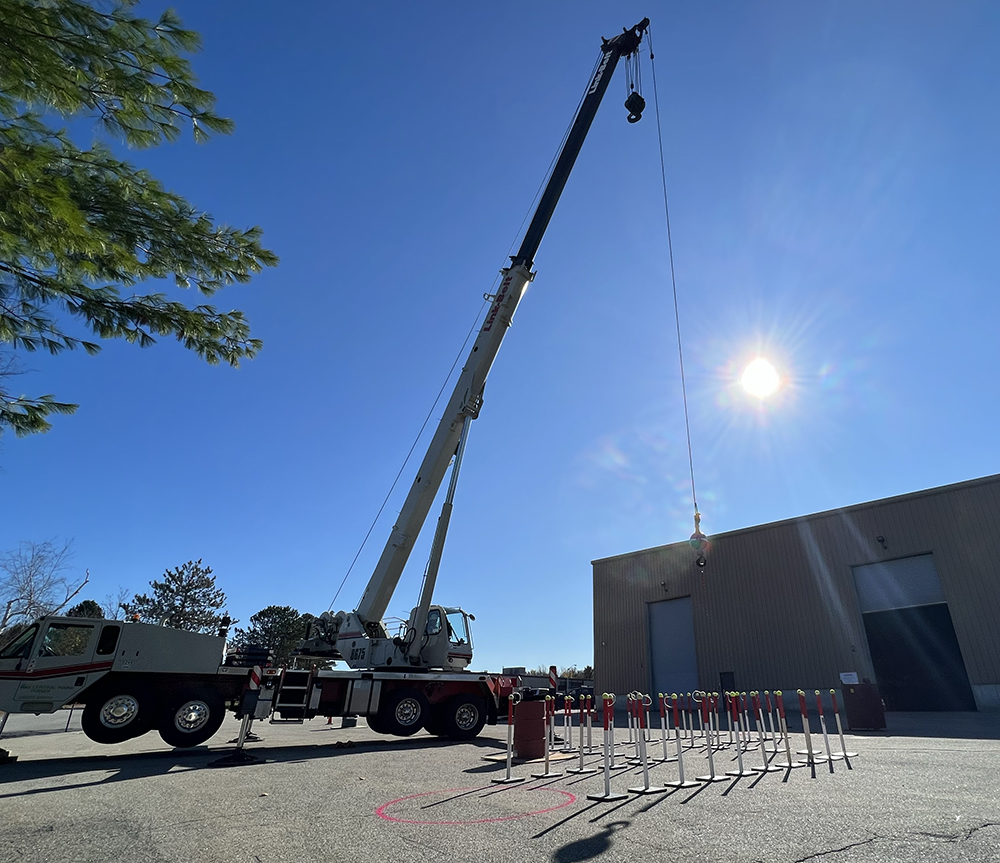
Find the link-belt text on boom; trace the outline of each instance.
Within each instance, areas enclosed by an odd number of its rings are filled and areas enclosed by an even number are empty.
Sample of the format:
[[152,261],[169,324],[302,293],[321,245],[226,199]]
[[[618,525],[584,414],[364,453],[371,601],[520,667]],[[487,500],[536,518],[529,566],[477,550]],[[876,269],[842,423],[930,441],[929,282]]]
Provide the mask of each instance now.
[[502,282],[500,290],[497,295],[493,308],[484,326],[482,331],[486,332],[490,331],[499,310],[507,293],[512,276],[508,275]]

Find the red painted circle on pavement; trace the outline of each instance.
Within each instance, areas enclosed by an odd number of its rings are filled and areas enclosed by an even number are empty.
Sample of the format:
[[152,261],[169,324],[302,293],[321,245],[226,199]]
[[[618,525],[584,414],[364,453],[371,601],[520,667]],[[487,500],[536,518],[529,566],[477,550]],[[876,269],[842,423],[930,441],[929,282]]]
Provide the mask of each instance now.
[[473,791],[478,790],[490,790],[488,786],[484,788],[461,788],[433,791],[410,795],[387,802],[376,809],[375,815],[385,820],[400,823],[423,825],[446,825],[456,826],[503,822],[548,813],[569,806],[577,800],[576,796],[569,792],[551,788],[523,789],[518,790],[543,791],[560,795],[566,799],[557,805],[545,808],[512,815],[496,817],[457,821],[445,820],[440,821],[430,820],[419,820],[396,817],[388,813],[389,808],[402,802],[432,795]]

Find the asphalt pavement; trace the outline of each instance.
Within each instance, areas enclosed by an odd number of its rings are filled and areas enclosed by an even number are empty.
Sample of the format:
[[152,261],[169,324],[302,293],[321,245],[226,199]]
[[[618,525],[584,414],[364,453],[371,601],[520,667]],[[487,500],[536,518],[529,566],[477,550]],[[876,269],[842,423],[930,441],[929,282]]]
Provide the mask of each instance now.
[[[377,736],[363,725],[346,729],[319,719],[302,724],[255,725],[263,740],[247,747],[259,760],[240,767],[210,768],[209,764],[230,752],[239,724],[230,718],[208,745],[184,751],[165,748],[155,732],[113,748],[89,742],[65,711],[50,717],[11,717],[0,744],[19,759],[0,766],[0,861],[236,861],[250,863],[354,861],[556,861],[657,859],[675,861],[803,861],[826,859],[842,863],[881,861],[994,861],[1000,858],[1000,717],[996,714],[890,714],[886,733],[847,735],[848,749],[858,751],[849,770],[844,762],[803,767],[607,802],[587,800],[587,795],[603,791],[603,774],[569,774],[504,786],[490,781],[504,775],[505,727],[487,728],[475,742],[447,743],[422,733],[408,739]],[[615,792],[644,784],[641,768],[614,770],[610,784]],[[706,753],[700,743],[684,748],[688,776],[707,772]],[[648,769],[652,785],[677,779],[676,763],[655,764]],[[717,771],[736,769],[732,746],[715,754]],[[527,777],[541,766],[515,764],[514,775]],[[762,763],[758,749],[743,755],[748,768]],[[649,756],[662,755],[658,731],[653,732]],[[577,765],[577,757],[554,762],[553,771]],[[585,766],[600,767],[601,757],[586,756]]]

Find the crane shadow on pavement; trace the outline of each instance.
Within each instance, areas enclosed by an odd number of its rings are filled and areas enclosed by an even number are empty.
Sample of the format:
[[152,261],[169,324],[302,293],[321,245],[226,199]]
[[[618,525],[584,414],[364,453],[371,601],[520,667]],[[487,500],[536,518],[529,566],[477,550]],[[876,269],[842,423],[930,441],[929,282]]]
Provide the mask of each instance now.
[[612,838],[615,833],[629,826],[631,822],[627,820],[609,822],[601,831],[592,836],[570,842],[557,849],[551,857],[553,863],[579,863],[599,857],[609,850],[613,842]]
[[[133,753],[51,758],[16,762],[0,767],[0,800],[90,787],[204,769],[213,761],[232,752],[232,746],[200,746],[184,749]],[[303,744],[279,746],[263,746],[256,743],[245,751],[256,759],[243,765],[243,769],[265,768],[270,764],[292,763],[378,752],[398,753],[461,746],[495,749],[494,740],[477,739],[459,744],[434,737],[423,736],[415,738],[387,738],[352,740],[338,740],[336,744]],[[37,786],[38,781],[58,778],[58,784]],[[12,786],[21,783],[32,783],[33,787],[14,790]]]

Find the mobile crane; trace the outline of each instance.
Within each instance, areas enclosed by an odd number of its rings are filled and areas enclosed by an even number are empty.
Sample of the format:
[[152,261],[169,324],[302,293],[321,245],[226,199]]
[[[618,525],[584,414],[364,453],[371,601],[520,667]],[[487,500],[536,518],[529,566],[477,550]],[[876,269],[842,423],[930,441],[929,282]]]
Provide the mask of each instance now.
[[[472,660],[471,615],[461,609],[431,604],[469,427],[481,410],[486,379],[527,285],[534,279],[534,257],[619,60],[635,61],[650,20],[646,19],[602,44],[600,58],[519,248],[501,275],[499,286],[438,425],[361,600],[354,612],[324,613],[315,620],[299,649],[301,655],[343,660],[348,670],[248,669],[245,664],[224,661],[225,631],[213,636],[136,623],[45,616],[0,649],[0,711],[50,713],[71,702],[85,704],[82,720],[85,733],[96,742],[117,743],[156,728],[165,742],[173,746],[197,746],[218,731],[227,707],[239,716],[250,708],[257,719],[277,712],[284,719],[362,715],[376,732],[409,735],[421,729],[460,740],[475,737],[486,722],[496,723],[499,699],[510,681],[465,670]],[[419,600],[397,635],[391,635],[383,617],[450,465],[451,475],[434,536]],[[638,122],[646,103],[634,85],[625,101],[629,122]],[[243,697],[249,686],[267,694],[251,702]]]

